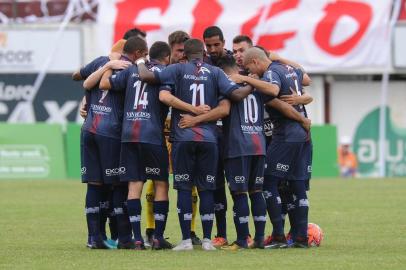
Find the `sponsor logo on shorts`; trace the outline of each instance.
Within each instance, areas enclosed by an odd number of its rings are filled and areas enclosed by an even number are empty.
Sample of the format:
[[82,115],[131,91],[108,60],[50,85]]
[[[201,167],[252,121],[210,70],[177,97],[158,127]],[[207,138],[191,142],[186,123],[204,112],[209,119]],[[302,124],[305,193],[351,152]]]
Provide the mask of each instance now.
[[145,170],[147,174],[160,175],[160,168],[154,168],[146,167]]
[[235,178],[234,179],[237,184],[241,184],[245,183],[245,177],[243,176],[235,176]]
[[81,170],[81,175],[85,175],[87,171],[87,168],[86,167],[82,167]]
[[289,170],[289,165],[285,164],[277,163],[276,168],[276,170],[286,172],[290,171]]
[[190,178],[190,175],[188,174],[176,174],[175,177],[175,181],[178,182],[188,182]]
[[206,181],[209,183],[214,183],[215,181],[215,176],[209,175],[206,176]]
[[264,177],[256,177],[255,182],[255,184],[263,184],[264,182]]
[[310,173],[312,172],[312,166],[310,165],[308,166],[307,167],[307,172]]
[[126,168],[124,167],[120,167],[116,168],[106,169],[105,172],[106,176],[114,176],[121,175],[126,173]]

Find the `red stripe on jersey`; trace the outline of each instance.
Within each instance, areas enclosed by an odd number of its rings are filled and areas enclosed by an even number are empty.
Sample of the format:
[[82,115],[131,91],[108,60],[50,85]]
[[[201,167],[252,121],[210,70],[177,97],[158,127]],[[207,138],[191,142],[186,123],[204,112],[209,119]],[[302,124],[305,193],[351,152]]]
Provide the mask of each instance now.
[[96,133],[98,127],[102,119],[101,115],[95,114],[94,115],[91,128],[90,127],[90,132],[95,133]]
[[[132,137],[133,141],[134,141],[138,142],[140,138],[141,125],[141,121],[139,120],[134,122],[132,130]],[[137,106],[136,112],[142,111],[141,106]]]
[[203,129],[199,127],[193,127],[192,130],[193,130],[195,135],[194,134],[193,141],[203,141],[204,136],[203,135]]
[[251,136],[254,146],[255,150],[255,154],[258,155],[264,154],[263,153],[263,151],[260,136],[257,134],[252,134]]

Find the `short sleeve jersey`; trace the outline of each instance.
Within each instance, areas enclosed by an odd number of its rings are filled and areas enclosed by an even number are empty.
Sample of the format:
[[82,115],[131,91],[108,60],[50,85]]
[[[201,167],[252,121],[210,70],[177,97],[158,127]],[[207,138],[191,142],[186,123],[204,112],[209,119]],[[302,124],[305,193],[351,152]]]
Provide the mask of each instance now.
[[[296,69],[290,66],[275,62],[272,63],[264,74],[263,79],[279,86],[280,90],[278,97],[285,95],[291,95],[293,91],[297,92],[300,96],[301,92],[301,87],[303,78],[303,74],[300,69]],[[307,133],[299,123],[286,117],[281,112],[266,105],[266,109],[270,116],[273,126],[272,141],[299,142],[305,142],[308,137]],[[303,105],[294,106],[296,110],[305,116]]]
[[[125,92],[125,100],[122,137],[122,142],[138,142],[159,145],[164,145],[164,124],[168,111],[168,107],[159,101],[159,97],[160,85],[151,85],[141,81],[139,77],[137,66],[134,65],[110,77],[110,82],[112,90]],[[152,60],[147,67],[152,71],[161,71],[166,67]]]
[[[176,64],[168,66],[164,71],[155,71],[155,77],[160,81],[162,85],[168,85],[173,95],[185,102],[195,106],[204,105],[208,105],[212,108],[216,107],[221,99],[228,95],[234,90],[238,88],[236,84],[230,80],[221,69],[207,64],[199,60],[194,60],[184,64]],[[208,142],[217,143],[217,133],[216,122],[201,123],[195,127],[183,129],[177,126],[181,119],[181,114],[189,113],[173,108],[171,116],[171,141],[185,141]]]
[[[88,114],[82,127],[83,129],[92,133],[117,139],[120,139],[124,100],[124,96],[122,93],[110,91],[101,90],[97,84],[93,89],[92,88],[86,96],[88,104]],[[104,56],[97,58],[82,68],[80,71],[82,78],[86,78],[103,66],[109,61],[109,58]]]

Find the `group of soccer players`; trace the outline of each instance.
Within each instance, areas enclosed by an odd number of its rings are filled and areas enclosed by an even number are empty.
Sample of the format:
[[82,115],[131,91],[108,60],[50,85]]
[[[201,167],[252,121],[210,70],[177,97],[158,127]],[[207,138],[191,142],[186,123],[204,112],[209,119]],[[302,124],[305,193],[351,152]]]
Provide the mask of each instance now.
[[[253,44],[249,36],[238,36],[233,39],[233,51],[226,50],[223,33],[216,25],[205,29],[202,40],[192,38],[184,31],[176,31],[168,37],[168,43],[159,40],[148,48],[145,38],[146,34],[138,29],[131,29],[114,46],[110,55],[97,58],[73,74],[74,80],[84,80],[85,94],[80,112],[85,119],[81,134],[82,181],[87,184],[85,210],[88,228],[88,247],[95,249],[113,248],[142,250],[149,246],[153,249],[193,250],[194,245],[201,245],[203,250],[236,250],[248,248],[270,248],[307,247],[308,205],[307,194],[311,172],[312,149],[309,120],[304,106],[313,100],[302,88],[312,82],[301,66]],[[169,155],[173,172],[173,185],[177,192],[177,209],[182,237],[182,241],[174,247],[164,237],[169,208]],[[238,239],[231,243],[227,241],[226,221],[227,201],[225,180],[233,200],[233,217]],[[147,181],[147,238],[141,235],[141,195]],[[198,239],[194,227],[198,199],[204,239]],[[166,143],[164,129],[169,110],[171,119],[169,140],[171,144]],[[268,212],[273,228],[272,234],[265,238],[265,227]],[[250,211],[253,218],[255,233],[252,238],[249,232]],[[290,230],[287,237],[284,232],[286,214],[289,218]],[[105,226],[108,218],[112,237],[107,238]],[[212,229],[215,218],[218,233],[212,240]]]

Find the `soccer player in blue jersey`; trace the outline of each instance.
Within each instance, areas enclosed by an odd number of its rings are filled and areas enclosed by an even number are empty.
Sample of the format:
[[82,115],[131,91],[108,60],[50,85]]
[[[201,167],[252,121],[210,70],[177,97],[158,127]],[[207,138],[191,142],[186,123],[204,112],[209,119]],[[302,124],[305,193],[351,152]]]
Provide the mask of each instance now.
[[[219,150],[219,160],[217,177],[216,182],[216,189],[214,193],[215,209],[215,213],[217,233],[212,242],[215,247],[225,246],[228,244],[227,237],[226,210],[227,212],[227,201],[225,189],[225,182],[223,160],[222,155],[223,151],[222,146],[223,134],[221,122],[218,122],[219,134],[218,140]],[[206,28],[203,34],[203,39],[206,49],[206,56],[203,60],[208,64],[213,65],[218,67],[220,58],[233,58],[232,52],[224,48],[225,44],[224,36],[222,30],[216,26],[211,26]]]
[[[267,200],[268,211],[273,225],[272,242],[269,246],[271,248],[277,248],[286,247],[286,239],[284,235],[283,221],[281,214],[281,200],[278,191],[278,184],[286,179],[295,199],[295,208],[292,227],[293,246],[298,247],[307,247],[308,201],[306,191],[306,181],[308,178],[308,155],[305,148],[309,138],[309,133],[298,123],[287,118],[279,111],[271,107],[266,107],[274,124],[273,136],[272,141],[267,151],[267,168],[265,172],[264,193]],[[290,95],[292,90],[300,93],[301,85],[307,85],[311,82],[309,76],[302,71],[291,66],[272,61],[267,57],[263,51],[257,48],[250,48],[244,55],[244,65],[252,73],[256,74],[269,82],[277,92],[278,96],[286,95]],[[305,117],[304,111],[301,105],[294,105],[295,109]],[[240,76],[241,80],[249,83],[252,78]],[[274,91],[269,91],[270,94],[274,94]]]
[[[125,99],[120,166],[125,168],[125,173],[121,175],[121,181],[129,183],[129,191],[127,204],[130,221],[132,225],[136,249],[145,249],[141,233],[141,204],[140,200],[144,182],[148,179],[153,179],[155,188],[154,208],[155,227],[152,249],[168,249],[173,247],[163,236],[169,208],[168,191],[169,186],[168,181],[168,153],[163,135],[164,124],[168,111],[168,107],[159,101],[159,85],[149,85],[142,82],[139,78],[137,65],[131,67],[110,77],[111,71],[104,74],[100,84],[101,88],[113,91],[125,91],[126,95]],[[169,62],[170,48],[165,42],[155,42],[150,49],[150,56],[151,60],[148,66],[151,71],[162,71]],[[196,108],[185,103],[185,107],[196,113]]]
[[[141,79],[151,83],[156,82],[169,86],[167,91],[160,91],[160,100],[166,104],[172,106],[171,139],[173,143],[172,155],[174,175],[174,187],[178,192],[177,206],[183,241],[173,249],[177,251],[194,249],[190,237],[191,203],[191,186],[196,185],[199,191],[200,203],[200,212],[203,230],[202,249],[207,250],[216,250],[210,241],[214,215],[214,206],[213,191],[216,187],[216,180],[218,157],[216,121],[229,113],[229,101],[221,97],[227,96],[234,91],[252,91],[251,87],[239,87],[228,79],[222,70],[204,63],[203,58],[204,49],[202,42],[196,39],[191,39],[185,42],[185,54],[189,62],[185,64],[178,64],[172,65],[161,71],[150,72],[142,61],[138,60],[137,63]],[[194,106],[204,105],[214,109],[207,113],[210,116],[207,121],[192,128],[183,129],[178,126],[182,115],[187,113],[172,102],[175,97]]]

